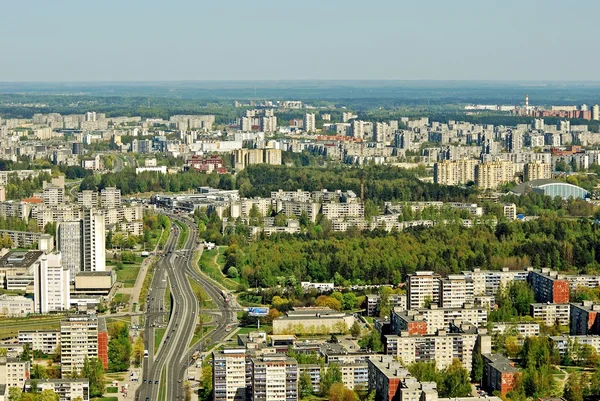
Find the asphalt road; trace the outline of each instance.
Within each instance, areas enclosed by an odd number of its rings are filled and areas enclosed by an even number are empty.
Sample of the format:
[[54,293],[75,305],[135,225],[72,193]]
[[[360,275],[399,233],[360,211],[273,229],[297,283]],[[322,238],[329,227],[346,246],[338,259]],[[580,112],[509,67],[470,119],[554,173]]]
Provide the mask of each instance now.
[[[191,357],[196,350],[201,351],[208,338],[211,343],[221,341],[228,333],[227,326],[236,322],[236,314],[222,296],[221,291],[214,283],[197,272],[193,266],[193,256],[197,246],[197,233],[195,225],[187,219],[179,216],[169,216],[188,225],[190,231],[184,250],[176,250],[177,242],[180,232],[175,224],[165,247],[165,255],[158,261],[147,302],[145,334],[145,346],[149,353],[149,357],[144,359],[143,368],[142,383],[138,391],[136,399],[141,401],[158,400],[160,388],[164,386],[165,401],[185,400],[185,391],[184,386],[186,369],[193,361]],[[188,346],[193,336],[200,310],[200,305],[188,281],[188,276],[197,281],[212,299],[219,310],[214,319],[215,329],[209,333],[193,347]],[[154,344],[154,331],[157,326],[166,327],[166,332],[157,353],[153,356]],[[166,313],[166,308],[162,305],[167,284],[171,286],[172,306],[170,313]],[[163,369],[165,373],[165,381],[161,382]]]

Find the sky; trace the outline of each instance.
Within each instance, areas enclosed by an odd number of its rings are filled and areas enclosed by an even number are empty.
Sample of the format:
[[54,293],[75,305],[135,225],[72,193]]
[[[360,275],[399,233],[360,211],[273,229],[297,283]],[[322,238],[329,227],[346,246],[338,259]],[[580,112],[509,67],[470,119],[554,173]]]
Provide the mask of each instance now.
[[0,81],[169,81],[192,80],[310,80],[318,79],[395,80],[475,80],[574,81],[597,80],[600,57],[598,16],[600,12],[600,0],[581,0],[572,4],[563,0],[219,0],[32,0],[26,1],[2,0],[0,10]]

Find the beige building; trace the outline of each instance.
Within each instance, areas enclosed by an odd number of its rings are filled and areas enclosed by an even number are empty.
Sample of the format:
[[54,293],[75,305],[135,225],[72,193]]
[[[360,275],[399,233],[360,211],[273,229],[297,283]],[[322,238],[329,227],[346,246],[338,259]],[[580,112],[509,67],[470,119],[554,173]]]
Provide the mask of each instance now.
[[95,316],[83,315],[74,315],[60,321],[61,371],[63,377],[78,373],[82,368],[86,357],[89,359],[98,357],[98,320]]
[[[82,401],[89,401],[89,380],[86,378],[81,379],[72,378],[68,379],[47,379],[35,380],[36,385],[40,391],[49,390],[54,391],[59,397],[59,401],[69,401],[80,397]],[[25,386],[26,391],[31,391],[32,384],[30,380],[28,380]]]
[[459,359],[462,363],[464,368],[470,372],[472,363],[472,354],[477,338],[477,334],[457,333],[449,333],[444,330],[440,330],[436,335],[409,335],[405,332],[400,335],[388,335],[384,336],[384,342],[385,354],[394,356],[401,359],[404,364],[410,364],[416,362],[435,362],[438,369],[444,369],[450,365],[455,358]]
[[36,330],[34,331],[19,331],[18,336],[19,343],[23,345],[25,344],[29,344],[31,351],[39,351],[45,354],[52,354],[56,352],[57,348],[60,344],[60,330]]
[[274,355],[264,355],[260,358],[251,358],[252,396],[253,401],[298,401],[298,365],[296,360],[285,355]]
[[236,170],[241,170],[250,165],[267,163],[265,164],[280,165],[282,162],[282,154],[280,149],[236,149],[234,152],[234,165]]
[[30,314],[34,312],[34,304],[33,299],[18,295],[10,295],[4,294],[0,296],[0,316],[7,317],[25,317]]
[[559,304],[553,303],[535,303],[531,305],[531,316],[546,326],[554,326],[556,323],[567,326],[569,325],[570,311],[570,304],[566,303]]
[[413,274],[408,275],[407,284],[407,303],[408,309],[424,308],[428,304],[432,303],[437,305],[439,302],[439,294],[440,276],[432,271],[418,271]]
[[493,162],[488,162],[480,163],[475,166],[475,184],[482,189],[495,189],[500,185],[513,181],[514,177],[515,169],[513,162],[499,161],[495,161]]
[[532,181],[540,179],[551,179],[551,165],[548,163],[544,163],[539,161],[535,161],[530,163],[525,164],[524,169],[524,181]]
[[475,181],[475,167],[478,162],[474,159],[463,159],[459,160],[444,160],[434,164],[434,182],[441,185],[454,185],[465,184],[471,181]]
[[25,382],[30,376],[30,361],[21,361],[20,359],[14,358],[0,357],[0,385],[2,384],[6,385],[7,390],[6,394],[8,394],[8,388],[15,387],[22,389],[25,387]]
[[296,334],[300,335],[335,334],[347,333],[354,322],[354,316],[346,314],[343,312],[338,312],[328,308],[310,307],[301,307],[288,311],[286,315],[278,318],[273,321],[273,334]]
[[213,401],[245,401],[247,398],[246,365],[246,349],[240,348],[227,349],[212,353],[213,365]]
[[462,275],[450,275],[447,277],[439,279],[440,283],[440,299],[439,306],[442,308],[461,308],[466,303],[472,303],[474,295],[473,292],[473,280]]

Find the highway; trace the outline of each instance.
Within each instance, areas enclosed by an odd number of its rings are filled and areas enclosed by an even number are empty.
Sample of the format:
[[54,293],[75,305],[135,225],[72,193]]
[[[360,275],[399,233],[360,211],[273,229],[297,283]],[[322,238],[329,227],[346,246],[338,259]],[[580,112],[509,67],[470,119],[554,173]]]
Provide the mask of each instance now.
[[[161,387],[165,395],[164,400],[185,400],[184,383],[186,379],[185,374],[187,367],[193,362],[191,356],[197,350],[202,350],[207,338],[212,342],[218,342],[228,334],[226,327],[236,322],[236,314],[222,296],[220,288],[195,270],[193,258],[197,245],[197,229],[191,220],[174,215],[168,215],[174,220],[178,220],[189,227],[189,235],[183,250],[176,250],[179,235],[181,235],[179,228],[175,224],[165,247],[165,254],[157,263],[151,288],[149,292],[145,314],[146,318],[144,339],[146,348],[149,352],[149,357],[144,359],[143,368],[142,383],[136,396],[137,401],[158,400]],[[193,347],[189,347],[196,325],[200,311],[200,305],[188,281],[188,276],[197,281],[212,299],[218,310],[214,320],[215,329],[209,333]],[[166,332],[157,353],[153,356],[155,331],[156,326],[166,327]],[[163,304],[166,285],[171,285],[172,307],[169,314]],[[165,380],[161,382],[163,371]]]

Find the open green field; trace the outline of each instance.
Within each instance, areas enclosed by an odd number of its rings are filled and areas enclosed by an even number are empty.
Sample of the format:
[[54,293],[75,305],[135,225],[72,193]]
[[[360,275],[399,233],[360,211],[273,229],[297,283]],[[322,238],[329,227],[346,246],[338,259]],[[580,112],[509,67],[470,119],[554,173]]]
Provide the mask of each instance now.
[[189,277],[188,278],[189,282],[194,293],[199,300],[202,300],[201,305],[201,309],[214,309],[215,305],[206,292],[196,281]]
[[130,264],[126,263],[124,264],[122,270],[116,270],[117,276],[117,281],[122,282],[125,288],[129,288],[134,286],[141,266],[141,262],[139,263]]
[[0,319],[0,339],[8,337],[17,337],[19,330],[56,330],[60,328],[59,321],[65,317],[62,315],[49,315],[51,316],[38,317],[12,318]]
[[165,334],[166,330],[165,328],[158,328],[154,330],[155,337],[154,342],[154,353],[156,353]]
[[223,253],[227,248],[223,246],[221,247],[216,247],[211,250],[203,252],[198,262],[198,265],[202,271],[227,289],[233,291],[237,290],[239,285],[239,281],[233,280],[225,276],[222,272],[222,270],[225,264],[225,258]]

